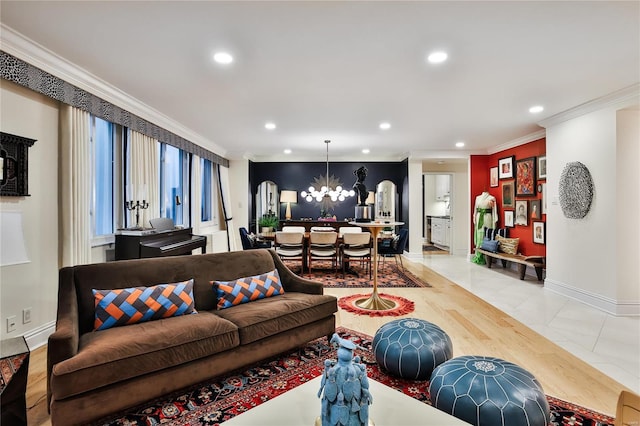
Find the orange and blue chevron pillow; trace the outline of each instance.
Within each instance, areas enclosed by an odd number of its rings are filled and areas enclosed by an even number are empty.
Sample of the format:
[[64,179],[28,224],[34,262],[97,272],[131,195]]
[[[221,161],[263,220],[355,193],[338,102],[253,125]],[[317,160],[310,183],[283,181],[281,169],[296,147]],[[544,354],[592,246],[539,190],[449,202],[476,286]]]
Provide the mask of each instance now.
[[279,275],[277,269],[264,274],[248,277],[239,278],[233,281],[213,281],[212,285],[217,294],[218,300],[217,309],[223,309],[263,298],[284,294],[284,289],[281,284]]
[[103,330],[113,327],[127,325],[170,317],[197,313],[194,306],[193,287],[194,279],[181,282],[157,285],[148,287],[137,287],[108,290],[100,290],[92,289],[95,301],[95,313],[94,330]]

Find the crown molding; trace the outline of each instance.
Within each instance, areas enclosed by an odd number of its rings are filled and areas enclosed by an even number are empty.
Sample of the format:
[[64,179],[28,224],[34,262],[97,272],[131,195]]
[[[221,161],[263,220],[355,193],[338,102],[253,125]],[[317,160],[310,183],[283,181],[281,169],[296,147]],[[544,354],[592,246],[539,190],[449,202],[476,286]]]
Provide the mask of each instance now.
[[5,24],[0,24],[0,49],[5,52],[71,84],[159,126],[211,151],[221,156],[225,156],[226,150],[206,138],[160,112],[138,100],[119,89],[39,44],[29,39]]
[[496,146],[489,148],[487,151],[489,155],[493,154],[525,144],[531,142],[541,139],[546,137],[546,129],[542,129],[535,132],[526,135]]
[[554,115],[537,123],[542,127],[547,128],[578,117],[606,108],[623,108],[631,106],[636,106],[640,104],[640,83],[636,83],[632,85],[603,96],[581,104],[563,112]]

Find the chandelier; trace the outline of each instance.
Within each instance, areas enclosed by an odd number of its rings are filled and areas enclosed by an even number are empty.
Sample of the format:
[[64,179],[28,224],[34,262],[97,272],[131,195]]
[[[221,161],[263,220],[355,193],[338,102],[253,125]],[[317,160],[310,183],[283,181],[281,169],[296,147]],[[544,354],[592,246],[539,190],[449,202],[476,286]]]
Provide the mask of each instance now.
[[[355,195],[355,191],[353,190],[347,191],[342,187],[334,176],[329,177],[329,158],[328,147],[331,140],[325,140],[326,148],[326,181],[322,182],[322,176],[316,178],[314,183],[320,188],[318,189],[312,185],[308,188],[308,192],[302,190],[301,195],[308,202],[316,201],[321,202],[324,200],[329,199],[334,202],[339,201],[344,201],[347,197],[351,197]],[[336,185],[334,190],[332,184]]]

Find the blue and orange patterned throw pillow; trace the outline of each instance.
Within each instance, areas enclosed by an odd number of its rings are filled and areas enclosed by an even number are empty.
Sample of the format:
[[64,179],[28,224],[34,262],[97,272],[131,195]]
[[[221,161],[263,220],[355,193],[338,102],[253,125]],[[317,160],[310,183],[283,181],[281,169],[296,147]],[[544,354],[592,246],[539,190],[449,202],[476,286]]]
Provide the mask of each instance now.
[[213,287],[217,294],[218,300],[217,309],[223,309],[263,298],[284,294],[284,290],[281,284],[279,275],[277,269],[264,274],[248,277],[239,278],[233,281],[212,281]]
[[102,330],[117,326],[127,325],[170,317],[197,313],[194,306],[193,287],[194,279],[181,282],[168,284],[163,284],[147,287],[137,287],[108,290],[93,290],[95,302],[95,313],[94,330]]

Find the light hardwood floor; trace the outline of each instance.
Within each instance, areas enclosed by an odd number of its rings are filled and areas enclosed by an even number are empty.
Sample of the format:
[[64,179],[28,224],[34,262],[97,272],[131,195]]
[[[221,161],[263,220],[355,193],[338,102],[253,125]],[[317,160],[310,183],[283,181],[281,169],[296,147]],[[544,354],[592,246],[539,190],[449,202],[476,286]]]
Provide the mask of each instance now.
[[[419,318],[435,323],[445,330],[452,340],[454,348],[454,356],[469,355],[484,355],[498,357],[515,363],[527,369],[540,381],[546,393],[553,396],[614,416],[618,395],[627,388],[602,373],[514,319],[451,281],[418,263],[405,262],[406,268],[431,284],[432,288],[417,288],[379,289],[384,293],[405,297],[415,302],[415,311],[407,316]],[[29,425],[50,425],[46,407],[46,346],[32,351],[31,357],[27,395]],[[373,336],[378,328],[397,317],[372,317],[356,315],[340,310],[337,315],[337,324]],[[369,289],[347,289],[327,288],[324,293],[341,297],[357,293],[367,293]]]

